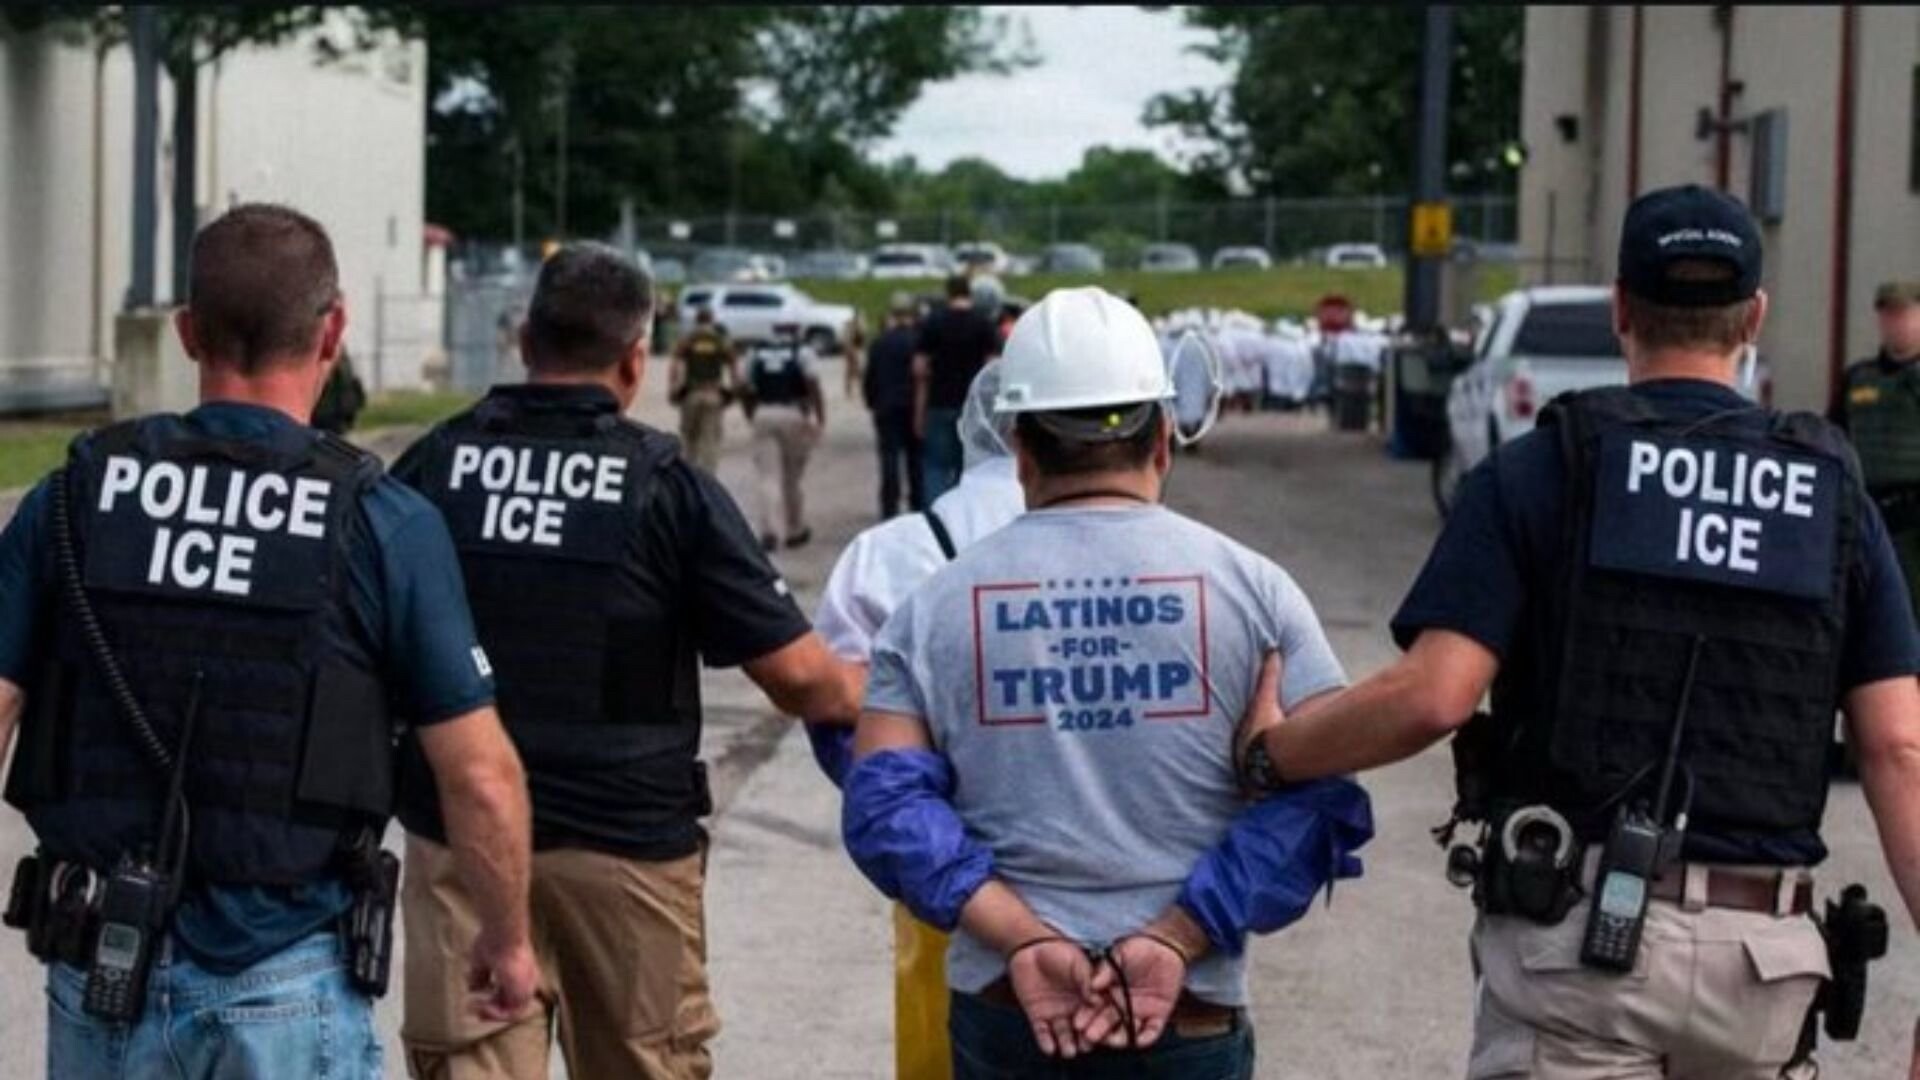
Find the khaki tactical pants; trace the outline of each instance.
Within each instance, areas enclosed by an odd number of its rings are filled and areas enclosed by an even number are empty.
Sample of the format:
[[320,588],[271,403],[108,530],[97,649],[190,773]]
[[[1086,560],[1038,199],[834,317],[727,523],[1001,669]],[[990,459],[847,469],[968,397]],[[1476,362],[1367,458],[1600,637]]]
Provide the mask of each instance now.
[[752,422],[753,435],[752,452],[756,476],[756,524],[760,534],[781,543],[807,528],[802,478],[815,440],[815,430],[798,407],[786,405],[765,405],[758,409]]
[[1472,951],[1477,974],[1474,1041],[1468,1080],[1770,1080],[1814,1077],[1810,1063],[1786,1069],[1795,1052],[1808,1009],[1829,968],[1823,938],[1810,918],[1705,907],[1702,867],[1688,866],[1688,902],[1651,901],[1636,969],[1623,975],[1586,969],[1578,959],[1589,908],[1580,903],[1559,926],[1545,927],[1518,916],[1481,916],[1473,932]]
[[717,469],[724,436],[725,399],[718,386],[689,389],[680,404],[680,436],[689,460],[698,467],[710,473]]
[[534,854],[531,896],[533,944],[541,971],[541,983],[532,1013],[513,1023],[486,1022],[471,1014],[466,986],[467,959],[479,926],[445,847],[409,835],[405,855],[402,904],[406,938],[402,1035],[410,1076],[422,1080],[548,1080],[550,1044],[556,1032],[571,1077],[705,1080],[713,1070],[707,1043],[720,1029],[707,984],[703,909],[704,853],[665,863],[649,863],[581,850],[562,849]]

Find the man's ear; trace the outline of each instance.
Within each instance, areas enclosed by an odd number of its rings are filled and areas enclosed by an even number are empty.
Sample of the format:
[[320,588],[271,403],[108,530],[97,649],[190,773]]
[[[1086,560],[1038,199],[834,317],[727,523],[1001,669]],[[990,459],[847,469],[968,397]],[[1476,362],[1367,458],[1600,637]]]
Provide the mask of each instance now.
[[201,351],[194,319],[190,307],[182,307],[175,312],[173,320],[176,333],[186,355],[197,362],[201,359]]
[[1617,281],[1612,288],[1612,322],[1615,335],[1623,339],[1632,331],[1627,316],[1627,307],[1621,285]]
[[336,299],[323,317],[320,339],[319,358],[323,365],[331,365],[337,360],[343,345],[345,331],[347,323],[344,297]]
[[1748,318],[1747,335],[1747,343],[1757,345],[1767,315],[1770,309],[1770,297],[1764,289],[1756,289]]
[[1172,465],[1172,442],[1174,427],[1174,421],[1171,408],[1167,405],[1163,405],[1159,408],[1158,431],[1155,442],[1152,463],[1157,474],[1163,479],[1170,473]]
[[618,372],[622,385],[630,388],[630,393],[637,394],[643,381],[649,353],[648,341],[644,333],[622,357],[618,366]]

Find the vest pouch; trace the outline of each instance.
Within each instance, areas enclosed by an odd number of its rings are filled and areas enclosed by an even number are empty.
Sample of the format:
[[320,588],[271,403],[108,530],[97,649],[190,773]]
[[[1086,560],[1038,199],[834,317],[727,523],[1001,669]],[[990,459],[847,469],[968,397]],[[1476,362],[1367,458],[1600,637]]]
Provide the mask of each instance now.
[[370,674],[342,665],[322,669],[313,684],[306,720],[292,815],[297,821],[345,824],[352,818],[367,817],[382,821],[391,815],[395,792],[395,746],[384,687]]

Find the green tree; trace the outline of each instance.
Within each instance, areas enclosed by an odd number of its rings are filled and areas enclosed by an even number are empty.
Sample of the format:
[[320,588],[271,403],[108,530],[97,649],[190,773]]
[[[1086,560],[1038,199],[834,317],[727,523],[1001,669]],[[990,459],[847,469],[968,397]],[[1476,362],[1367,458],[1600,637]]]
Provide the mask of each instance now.
[[[1186,162],[1193,174],[1223,186],[1238,181],[1260,193],[1294,196],[1399,192],[1410,186],[1424,15],[1418,7],[1284,6],[1187,8],[1187,21],[1215,35],[1199,52],[1235,71],[1230,84],[1217,91],[1192,89],[1161,95],[1148,104],[1147,124],[1174,128],[1201,146]],[[1500,163],[1501,151],[1518,134],[1522,9],[1514,6],[1454,7],[1454,58],[1448,127],[1449,187],[1456,192],[1513,191],[1515,175]]]

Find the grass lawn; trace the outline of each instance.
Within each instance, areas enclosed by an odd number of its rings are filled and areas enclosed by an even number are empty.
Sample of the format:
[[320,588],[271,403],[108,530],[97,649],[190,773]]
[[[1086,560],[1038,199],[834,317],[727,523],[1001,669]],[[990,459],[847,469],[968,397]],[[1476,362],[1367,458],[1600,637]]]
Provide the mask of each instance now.
[[[27,488],[64,461],[67,445],[77,433],[107,421],[105,415],[83,414],[0,422],[0,491]],[[417,391],[398,391],[376,396],[356,420],[355,431],[392,426],[426,426],[452,415],[475,400],[467,394]]]
[[0,425],[0,491],[28,487],[64,461],[68,444],[83,427],[76,424],[25,422]]
[[354,431],[365,431],[381,427],[430,425],[452,416],[474,402],[475,395],[458,392],[426,391],[391,391],[373,397],[355,421]]
[[[1241,309],[1265,318],[1310,316],[1316,301],[1327,292],[1344,293],[1360,308],[1377,316],[1401,310],[1404,288],[1402,271],[1398,267],[1376,270],[1340,270],[1309,266],[1288,266],[1265,270],[1240,270],[1163,273],[1119,271],[1096,275],[1052,274],[1005,278],[1009,292],[1032,301],[1056,287],[1096,283],[1116,292],[1134,293],[1149,316],[1189,307]],[[801,287],[820,301],[852,304],[859,309],[867,326],[877,325],[893,292],[939,293],[939,280],[801,281]],[[1492,299],[1514,287],[1518,275],[1512,267],[1487,267],[1480,274],[1480,299]]]

